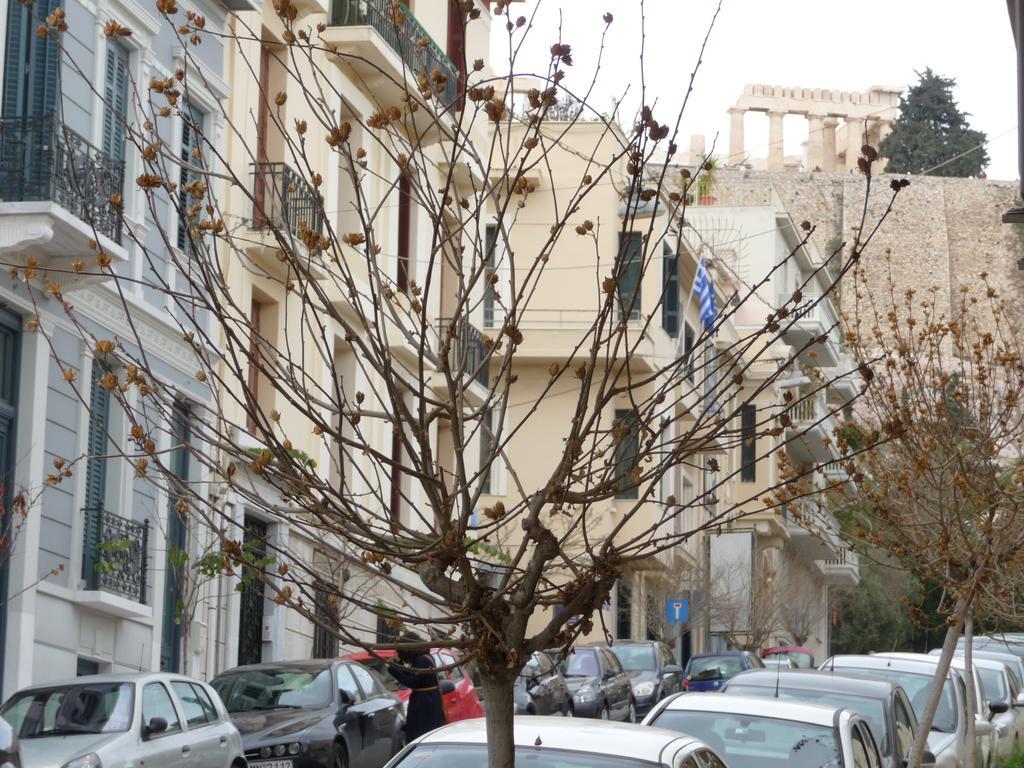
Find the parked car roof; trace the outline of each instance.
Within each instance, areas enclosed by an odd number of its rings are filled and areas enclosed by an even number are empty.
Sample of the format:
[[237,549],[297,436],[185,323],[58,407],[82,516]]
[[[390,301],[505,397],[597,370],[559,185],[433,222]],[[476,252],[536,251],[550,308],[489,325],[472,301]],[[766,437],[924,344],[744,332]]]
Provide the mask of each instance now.
[[[832,666],[853,667],[868,669],[878,669],[891,668],[902,672],[932,676],[936,665],[934,660],[901,657],[885,655],[851,655],[835,655],[818,668],[821,672],[830,673]],[[844,669],[840,673],[849,675],[849,672]]]
[[727,696],[716,692],[711,693],[688,693],[678,694],[667,701],[664,710],[673,711],[693,711],[726,713],[735,715],[761,716],[775,719],[788,720],[822,726],[832,726],[835,722],[835,717],[843,708],[783,699],[767,699],[763,697],[745,696]]
[[812,670],[785,670],[781,671],[754,669],[740,673],[729,681],[729,685],[755,685],[761,687],[774,687],[777,681],[780,687],[801,688],[812,690],[824,688],[838,692],[861,695],[876,698],[888,698],[894,689],[900,687],[896,683],[888,681],[847,674],[831,674],[826,671]]
[[340,660],[338,659],[307,659],[305,660],[296,660],[273,662],[267,662],[258,664],[239,666],[231,668],[220,673],[218,677],[225,674],[246,671],[272,670],[285,668],[302,669],[325,669]]
[[748,651],[724,651],[720,652],[697,654],[690,657],[691,659],[698,658],[716,657],[735,656],[750,656],[755,655]]
[[[671,744],[678,750],[698,740],[674,731],[628,724],[578,718],[570,719],[530,716],[517,716],[514,720],[514,738],[516,746],[535,747],[539,740],[542,747],[622,757],[630,757],[658,763],[666,746]],[[461,721],[430,732],[419,741],[423,744],[486,744],[486,722],[482,719]]]
[[38,690],[75,685],[79,685],[91,683],[131,683],[142,684],[155,681],[187,680],[191,682],[202,682],[183,674],[166,672],[137,672],[135,673],[117,673],[90,675],[38,683],[19,689],[19,691]]
[[772,654],[781,653],[802,653],[813,657],[814,655],[813,650],[807,647],[797,646],[775,646],[761,650],[761,656],[765,657]]

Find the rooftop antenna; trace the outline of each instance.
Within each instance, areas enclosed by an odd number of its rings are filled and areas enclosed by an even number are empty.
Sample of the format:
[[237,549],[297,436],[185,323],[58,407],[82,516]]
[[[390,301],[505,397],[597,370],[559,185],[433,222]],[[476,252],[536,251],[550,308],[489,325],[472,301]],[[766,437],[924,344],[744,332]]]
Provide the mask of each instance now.
[[[779,699],[780,695],[780,682],[782,666],[781,664],[776,664],[776,676],[774,696],[775,699]],[[785,657],[788,659],[788,655]]]

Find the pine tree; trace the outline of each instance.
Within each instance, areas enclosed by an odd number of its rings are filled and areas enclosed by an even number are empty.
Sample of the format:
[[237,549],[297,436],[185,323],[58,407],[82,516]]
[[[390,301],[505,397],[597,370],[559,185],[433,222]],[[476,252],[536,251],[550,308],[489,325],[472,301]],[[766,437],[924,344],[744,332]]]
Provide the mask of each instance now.
[[990,160],[985,145],[987,138],[986,133],[971,128],[967,120],[970,114],[960,111],[952,92],[956,84],[955,79],[942,77],[928,68],[922,73],[918,73],[919,81],[901,98],[899,118],[895,121],[892,133],[881,143],[880,154],[888,159],[887,171],[899,173],[922,173],[927,171],[932,175],[951,177],[978,177]]

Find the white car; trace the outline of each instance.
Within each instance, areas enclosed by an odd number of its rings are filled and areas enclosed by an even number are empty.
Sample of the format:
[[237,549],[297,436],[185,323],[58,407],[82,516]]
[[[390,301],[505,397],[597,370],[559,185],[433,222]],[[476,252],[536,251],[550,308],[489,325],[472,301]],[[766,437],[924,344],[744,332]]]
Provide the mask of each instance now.
[[[724,762],[702,741],[675,732],[598,720],[518,716],[514,718],[516,763],[536,768],[690,768],[727,768]],[[411,743],[388,764],[386,768],[478,768],[487,764],[486,722],[482,719],[460,721],[433,731]]]
[[216,768],[246,768],[241,739],[216,693],[205,684],[179,675],[162,673],[137,673],[88,676],[29,687],[14,694],[0,709],[0,715],[10,723],[19,740],[23,765],[33,768],[124,768],[144,765],[148,768],[178,768],[183,765]]
[[716,693],[683,693],[664,700],[644,719],[644,725],[683,732],[700,739],[719,754],[731,768],[876,768],[884,762],[867,721],[863,717],[849,709],[755,696],[729,696]]

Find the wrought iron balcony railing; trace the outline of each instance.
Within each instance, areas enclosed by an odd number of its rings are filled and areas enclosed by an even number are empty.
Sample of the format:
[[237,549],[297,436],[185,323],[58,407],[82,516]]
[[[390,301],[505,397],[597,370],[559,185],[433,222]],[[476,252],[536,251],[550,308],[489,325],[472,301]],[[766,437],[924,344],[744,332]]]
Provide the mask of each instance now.
[[448,361],[449,367],[453,371],[462,371],[469,376],[474,376],[476,381],[486,387],[489,383],[489,367],[482,364],[487,354],[482,335],[478,329],[464,319],[440,319],[439,324],[439,337],[442,345],[449,333],[453,333]]
[[323,230],[323,213],[314,188],[287,164],[280,162],[253,163],[253,223],[255,228],[264,228],[270,226],[289,232],[298,240],[305,242],[305,233],[310,231],[319,235]]
[[149,521],[141,523],[117,515],[101,508],[87,509],[83,510],[85,515],[85,529],[83,559],[83,576],[88,590],[101,590],[121,595],[141,604],[146,604],[148,565]]
[[401,16],[397,24],[392,12],[393,0],[333,0],[330,24],[334,26],[371,26],[402,59],[416,77],[424,76],[433,87],[445,109],[457,101],[459,87],[458,82],[459,70],[425,30],[406,5],[401,6]]
[[54,202],[117,243],[122,241],[122,218],[110,201],[113,194],[123,194],[124,162],[110,157],[63,124],[53,113],[42,117],[0,117],[0,202]]

